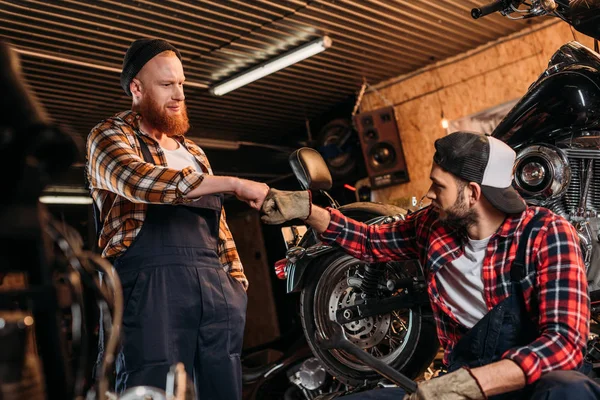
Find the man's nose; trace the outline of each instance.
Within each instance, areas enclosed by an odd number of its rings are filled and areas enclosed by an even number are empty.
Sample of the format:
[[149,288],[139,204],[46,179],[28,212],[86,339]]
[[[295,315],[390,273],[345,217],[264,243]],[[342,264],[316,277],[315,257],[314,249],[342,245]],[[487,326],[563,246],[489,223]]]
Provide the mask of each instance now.
[[175,85],[175,89],[173,95],[173,99],[178,101],[182,101],[185,100],[183,85]]
[[435,194],[432,188],[433,186],[432,187],[431,185],[426,194],[426,197],[431,200],[435,200]]

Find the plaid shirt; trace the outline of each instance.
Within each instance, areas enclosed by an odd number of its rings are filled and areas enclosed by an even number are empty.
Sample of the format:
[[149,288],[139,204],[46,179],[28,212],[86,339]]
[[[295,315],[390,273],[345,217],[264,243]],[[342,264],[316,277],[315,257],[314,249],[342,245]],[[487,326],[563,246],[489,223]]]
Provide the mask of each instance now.
[[[542,215],[533,230],[527,247],[526,272],[522,285],[528,313],[539,330],[540,336],[528,345],[509,349],[502,357],[515,361],[524,371],[528,384],[535,382],[543,373],[554,370],[569,370],[578,368],[582,363],[589,330],[589,302],[586,273],[576,232],[566,220],[544,208],[530,207],[521,214],[507,217],[496,233],[490,237],[482,267],[482,277],[484,284],[484,297],[489,311],[508,296],[511,284],[510,269],[516,254],[519,240],[524,228],[534,215],[538,213]],[[445,364],[453,347],[468,329],[460,324],[445,302],[446,294],[436,281],[436,274],[442,267],[463,254],[465,238],[439,224],[437,212],[431,208],[426,208],[407,217],[405,221],[384,225],[369,226],[344,217],[339,211],[330,209],[331,223],[321,237],[326,244],[335,242],[345,249],[350,255],[368,262],[386,262],[394,260],[418,259],[425,268],[429,296],[436,321],[439,340],[445,350],[444,359]]]
[[[148,204],[184,204],[191,201],[183,197],[201,183],[205,174],[213,174],[205,153],[191,141],[181,137],[176,138],[196,158],[204,172],[199,174],[193,166],[180,170],[168,169],[165,154],[154,140],[139,130],[140,115],[131,111],[125,111],[101,122],[91,130],[87,140],[87,175],[92,197],[99,209],[103,224],[98,243],[104,257],[115,257],[125,252],[141,229],[145,218]],[[222,210],[220,224],[218,247],[218,254],[223,267],[247,289],[248,284],[233,238],[226,222],[224,209]],[[153,157],[155,166],[145,162],[138,141],[140,137],[145,141]]]

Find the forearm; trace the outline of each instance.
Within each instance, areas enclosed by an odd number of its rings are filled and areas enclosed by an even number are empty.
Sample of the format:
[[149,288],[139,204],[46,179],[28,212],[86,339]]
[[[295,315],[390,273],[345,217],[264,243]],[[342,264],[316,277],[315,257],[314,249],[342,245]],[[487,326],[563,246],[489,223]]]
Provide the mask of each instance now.
[[540,335],[533,341],[524,346],[510,349],[502,355],[502,358],[511,360],[518,364],[525,373],[528,385],[534,383],[545,373],[558,370],[575,370],[582,364],[589,330],[589,300],[585,268],[581,255],[576,231],[568,221],[555,216],[533,243],[531,248],[538,251],[532,255],[536,268],[535,285],[530,294],[536,298],[527,299],[525,304],[535,304],[537,309],[533,312],[538,315],[537,326]]
[[488,397],[521,389],[526,386],[526,378],[524,372],[516,363],[511,360],[505,359],[500,361],[470,370],[477,380],[481,388]]
[[331,218],[329,211],[313,204],[311,207],[311,212],[308,219],[305,222],[309,225],[315,230],[319,233],[323,233],[327,228],[330,224]]
[[322,241],[327,244],[336,243],[352,256],[368,262],[382,262],[406,260],[418,258],[420,249],[419,237],[425,244],[430,233],[424,232],[417,233],[417,225],[422,223],[420,216],[410,215],[405,221],[398,221],[394,223],[380,225],[376,224],[370,225],[346,217],[338,210],[327,210],[329,215],[325,216],[319,212],[315,213],[315,218],[319,220],[312,223],[319,224],[317,228],[325,230],[320,231]]
[[88,177],[91,187],[112,192],[121,196],[133,202],[160,204],[170,204],[181,200],[184,195],[200,184],[203,176],[190,167],[180,170],[171,169],[146,162],[136,153],[119,129],[110,128],[105,130],[95,130],[91,133],[87,143]]
[[[412,215],[404,221],[400,221],[396,223],[380,225],[370,225],[348,218],[340,211],[332,208],[324,209],[311,203],[310,192],[306,191],[287,192],[271,189],[262,209],[264,215],[260,218],[264,222],[270,224],[277,224],[297,218],[301,219],[310,226],[320,235],[323,242],[329,244],[337,243],[341,247],[350,255],[369,262],[383,262],[394,260],[415,258],[421,249],[417,239],[417,226],[423,217],[423,212],[418,216]],[[429,232],[421,232],[424,243],[427,239]]]
[[240,179],[233,177],[205,175],[202,183],[187,193],[184,197],[188,199],[192,199],[200,197],[204,195],[220,193],[235,193],[238,189],[240,183]]

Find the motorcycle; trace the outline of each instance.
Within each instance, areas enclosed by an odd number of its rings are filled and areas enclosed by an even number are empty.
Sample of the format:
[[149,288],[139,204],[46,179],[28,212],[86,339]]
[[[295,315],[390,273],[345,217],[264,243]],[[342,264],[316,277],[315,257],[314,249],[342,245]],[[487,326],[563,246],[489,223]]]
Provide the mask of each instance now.
[[[316,233],[303,227],[291,227],[292,234],[285,259],[277,262],[275,266],[278,278],[287,280],[287,293],[300,292],[300,313],[303,331],[310,348],[329,373],[352,389],[363,389],[375,386],[382,381],[382,377],[350,352],[338,349],[325,350],[318,338],[330,338],[335,334],[336,324],[342,325],[348,340],[374,357],[410,378],[415,378],[423,373],[437,355],[439,346],[435,329],[435,324],[427,295],[423,269],[417,261],[368,264],[346,254],[338,248],[321,243]],[[322,194],[327,206],[337,209],[346,216],[368,224],[380,224],[389,223],[405,218],[407,210],[395,206],[368,202],[358,202],[340,206],[327,192],[332,186],[331,176],[324,160],[316,150],[304,147],[293,152],[290,158],[290,165],[303,190],[315,191]]]
[[[278,277],[287,281],[287,293],[300,292],[300,312],[304,333],[311,350],[332,375],[352,388],[365,389],[383,382],[382,374],[374,371],[351,352],[340,349],[324,349],[318,337],[332,337],[338,325],[351,342],[378,360],[413,379],[422,374],[436,357],[439,347],[426,291],[423,269],[417,261],[371,264],[358,260],[333,247],[322,244],[315,232],[303,226],[290,227],[286,258],[277,262],[275,268]],[[517,153],[513,184],[529,204],[547,207],[571,222],[579,236],[586,266],[592,302],[592,332],[600,333],[600,245],[599,241],[600,181],[594,178],[600,176],[600,55],[577,42],[564,44],[552,57],[546,69],[491,134],[510,145]],[[328,206],[337,209],[345,215],[368,224],[388,223],[405,218],[407,211],[394,206],[375,203],[361,202],[341,206],[326,192],[332,187],[331,176],[319,153],[311,148],[301,148],[290,155],[290,165],[302,189],[322,194]],[[521,19],[553,14],[562,19],[579,31],[595,38],[600,38],[600,11],[586,8],[578,1],[524,1],[501,0],[471,11],[474,19],[496,12],[512,18],[511,14],[518,13]],[[600,366],[600,340],[597,335],[589,340],[587,358],[597,370]]]
[[[592,332],[595,336],[590,341],[588,347],[588,359],[600,368],[600,251],[600,118],[600,55],[597,48],[597,41],[600,37],[600,4],[591,5],[581,1],[570,1],[570,7],[558,1],[538,1],[532,3],[529,9],[520,11],[525,18],[553,13],[580,31],[596,39],[596,52],[575,41],[564,44],[552,56],[545,71],[530,86],[527,92],[513,107],[493,131],[491,135],[511,146],[518,153],[515,164],[513,185],[530,205],[543,206],[567,219],[574,227],[579,237],[587,274],[591,302]],[[472,12],[474,19],[498,10],[506,17],[518,10],[516,2],[500,1]]]

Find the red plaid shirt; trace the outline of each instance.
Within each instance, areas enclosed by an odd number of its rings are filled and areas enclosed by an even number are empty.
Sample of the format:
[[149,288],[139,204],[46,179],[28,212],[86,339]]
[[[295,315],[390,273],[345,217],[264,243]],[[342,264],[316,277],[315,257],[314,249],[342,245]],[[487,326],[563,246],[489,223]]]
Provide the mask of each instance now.
[[[582,365],[589,329],[589,302],[586,273],[576,232],[568,221],[544,208],[530,207],[521,214],[507,217],[503,223],[489,241],[482,267],[482,277],[484,284],[484,296],[488,311],[508,297],[511,284],[510,269],[516,254],[519,240],[524,228],[536,213],[543,215],[534,228],[527,247],[526,264],[526,276],[523,282],[523,290],[529,315],[539,330],[540,336],[528,345],[511,349],[502,356],[515,361],[524,371],[528,384],[535,382],[543,373],[554,370],[573,370]],[[437,283],[436,274],[442,267],[463,254],[464,246],[462,236],[440,224],[437,212],[431,208],[426,208],[408,216],[406,220],[390,224],[370,226],[344,217],[339,211],[330,209],[331,221],[327,229],[321,236],[325,243],[337,243],[351,255],[367,262],[386,262],[394,260],[418,259],[425,268],[430,300],[436,321],[439,340],[445,351],[444,362],[467,328],[460,324],[447,305],[445,299],[447,295]]]
[[[213,174],[205,152],[191,141],[182,137],[175,138],[197,159],[204,173],[196,172],[195,168],[189,167],[179,170],[168,168],[166,157],[155,140],[139,131],[140,115],[131,111],[125,111],[101,122],[91,130],[87,140],[87,177],[91,190],[91,194],[101,213],[102,227],[98,243],[104,257],[115,257],[124,253],[141,230],[149,204],[181,204],[192,201],[183,197],[201,183],[205,174]],[[233,238],[227,224],[224,210],[221,212],[218,248],[218,255],[224,268],[247,289],[248,283]],[[140,138],[145,142],[149,149],[155,165],[148,164],[143,159],[139,142]]]

